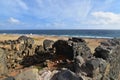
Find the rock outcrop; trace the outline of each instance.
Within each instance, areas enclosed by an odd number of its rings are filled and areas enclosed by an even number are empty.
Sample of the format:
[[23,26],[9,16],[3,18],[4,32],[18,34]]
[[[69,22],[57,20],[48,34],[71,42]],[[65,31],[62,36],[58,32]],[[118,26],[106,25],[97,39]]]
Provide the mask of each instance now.
[[62,55],[68,58],[69,59],[73,59],[74,53],[73,55],[72,43],[68,41],[64,40],[60,40],[56,41],[53,45],[53,48],[55,48],[55,54],[58,55]]
[[120,73],[120,69],[119,71],[120,65],[120,53],[119,55],[120,51],[120,40],[118,39],[112,39],[108,40],[108,41],[103,43],[103,41],[100,46],[98,46],[95,50],[94,56],[98,58],[102,58],[102,59],[106,60],[107,64],[108,63],[107,67],[107,71],[104,76],[103,80],[106,80],[104,79],[108,80],[108,79],[112,80],[116,80],[120,79],[120,75],[119,77]]
[[92,55],[89,48],[84,40],[80,38],[71,38],[67,41],[68,40],[59,40],[55,42],[53,46],[56,50],[56,54],[59,55],[63,55],[70,59],[73,59],[77,57],[77,56],[81,56],[85,59],[86,59],[92,56]]
[[[120,78],[120,69],[119,71],[120,65],[120,39],[109,39],[109,40],[105,42],[101,42],[101,44],[95,49],[95,53],[93,55],[90,50],[90,49],[87,45],[87,44],[84,39],[74,37],[67,40],[58,40],[54,42],[55,41],[49,40],[44,40],[43,42],[43,46],[41,45],[34,45],[34,39],[31,38],[26,36],[21,36],[16,40],[12,40],[4,41],[0,42],[0,75],[3,75],[17,68],[18,65],[22,65],[24,67],[22,68],[36,65],[42,67],[42,68],[47,67],[49,70],[43,71],[45,70],[41,70],[44,72],[39,72],[38,69],[31,69],[27,71],[25,71],[15,77],[9,77],[5,79],[8,80],[8,79],[15,80],[22,79],[37,80],[119,80]],[[49,69],[52,67],[51,66],[55,67],[57,68]],[[64,68],[68,68],[64,70],[61,69]]]
[[16,40],[12,40],[4,41],[0,42],[0,48],[1,56],[0,61],[2,65],[1,68],[4,67],[2,68],[6,68],[6,70],[2,69],[4,71],[0,71],[2,74],[2,72],[7,70],[8,68],[10,72],[11,69],[15,69],[22,61],[25,56],[29,56],[34,54],[33,43],[34,45],[34,40],[32,38],[25,36],[21,36]]
[[53,46],[54,42],[53,40],[49,40],[47,39],[43,41],[43,44],[44,50],[50,53],[53,53],[53,49],[52,44]]

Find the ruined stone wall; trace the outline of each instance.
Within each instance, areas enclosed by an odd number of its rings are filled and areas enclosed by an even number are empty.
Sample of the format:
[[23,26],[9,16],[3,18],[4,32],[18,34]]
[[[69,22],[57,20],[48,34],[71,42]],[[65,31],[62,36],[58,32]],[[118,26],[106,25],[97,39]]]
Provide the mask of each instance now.
[[[120,40],[118,39],[109,39],[109,40],[105,42],[101,42],[101,44],[95,49],[95,53],[93,54],[92,54],[90,49],[87,45],[87,44],[83,39],[79,38],[71,38],[68,40],[59,40],[55,42],[51,40],[44,40],[43,45],[44,46],[39,45],[35,46],[34,43],[34,39],[25,36],[21,36],[16,40],[11,40],[0,42],[0,75],[5,74],[12,69],[16,69],[17,65],[29,66],[37,64],[44,64],[44,66],[49,66],[45,63],[47,62],[51,62],[52,64],[52,61],[57,60],[56,63],[60,65],[60,67],[55,69],[67,68],[68,71],[67,72],[74,74],[74,76],[77,76],[77,80],[119,80],[120,70],[119,71],[120,65]],[[63,56],[64,58],[59,60],[59,56]],[[58,78],[59,76],[60,75],[64,73],[59,73]],[[76,78],[74,77],[74,79],[73,80]]]

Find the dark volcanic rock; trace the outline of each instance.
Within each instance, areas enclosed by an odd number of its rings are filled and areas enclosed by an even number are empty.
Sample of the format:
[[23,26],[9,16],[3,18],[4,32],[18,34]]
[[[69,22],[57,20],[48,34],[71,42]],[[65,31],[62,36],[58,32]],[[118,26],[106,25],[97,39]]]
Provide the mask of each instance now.
[[[84,40],[77,38],[79,39],[75,38],[71,38],[73,39],[69,39],[68,41],[64,40],[59,40],[54,43],[53,47],[55,47],[56,51],[56,55],[62,55],[67,56],[65,57],[71,60],[74,60],[74,68],[72,70],[76,72],[74,73],[77,73],[80,77],[81,73],[81,72],[85,72],[83,71],[82,70],[82,65],[86,63],[86,61],[92,58],[93,56],[90,50],[90,48],[89,48]],[[88,68],[87,72],[88,71],[90,71],[89,69],[88,67],[90,66],[86,66],[83,68]],[[94,74],[91,72],[91,74],[89,73],[85,73],[88,75],[92,75]],[[92,66],[93,68],[91,71],[94,71],[95,70],[94,67],[96,66]],[[91,63],[94,63],[94,60],[93,62]],[[97,61],[95,61],[96,62],[97,65]],[[93,65],[94,65],[94,64],[90,64]]]
[[109,63],[109,67],[107,69],[108,73],[107,71],[106,76],[111,80],[116,80],[120,79],[119,74],[120,76],[120,69],[119,71],[120,67],[120,53],[119,55],[120,51],[120,40],[118,39],[110,39],[112,40],[108,40],[107,43],[108,44],[110,45],[107,45],[102,43],[99,47],[98,46],[95,50],[94,56],[97,57],[102,58],[108,62]]
[[59,40],[54,43],[53,48],[54,46],[56,50],[56,54],[61,55],[63,55],[69,58],[69,59],[73,59],[77,57],[78,56],[82,56],[84,60],[85,60],[90,57],[92,56],[90,49],[86,44],[86,42],[80,38],[81,39],[77,38],[79,39],[75,38],[71,38],[73,39],[69,39],[68,41],[64,40]]
[[75,71],[74,69],[75,73],[79,74],[77,75],[81,74],[81,68],[82,70],[81,65],[83,65],[86,61],[86,60],[92,57],[91,51],[90,50],[85,43],[73,43],[74,59],[76,61],[74,63],[74,67]]
[[70,59],[73,59],[74,54],[73,56],[73,50],[71,42],[63,40],[60,40],[56,41],[53,45],[53,46],[56,50],[56,54],[58,55],[62,55]]
[[55,74],[51,80],[84,80],[82,78],[78,76],[74,73],[69,70],[63,70],[59,72],[60,73]]
[[[39,64],[43,64],[44,67],[45,65],[44,64],[46,60],[51,60],[54,56],[55,55],[48,53],[50,52],[45,51],[42,45],[38,45],[35,47],[34,54],[33,55],[29,55],[25,56],[24,57],[22,60],[21,65],[24,65],[22,66],[27,67],[33,65]],[[30,52],[28,51],[26,52],[25,53],[25,54]],[[24,51],[26,51],[25,49]]]
[[100,58],[102,58],[106,60],[110,57],[110,50],[108,49],[103,48],[105,47],[100,46],[96,48],[95,51],[94,56]]
[[105,70],[107,65],[106,61],[102,59],[96,58],[97,59],[93,59],[86,61],[86,63],[85,64],[89,71],[86,71],[88,76],[95,77],[101,73],[104,73]]
[[8,72],[6,60],[6,54],[4,50],[0,48],[0,75],[5,74]]
[[81,38],[73,37],[68,39],[70,40],[68,41],[79,42],[84,42],[86,41]]
[[85,60],[93,56],[92,55],[92,54],[89,47],[85,44],[87,43],[73,43],[73,47],[72,45],[73,49],[73,51],[74,57],[75,58],[78,56],[84,57],[82,58]]
[[90,71],[88,72],[93,72],[93,70],[95,70],[99,67],[100,61],[98,58],[97,59],[93,59],[86,61],[85,65],[89,68]]
[[45,51],[42,45],[40,45],[36,47],[35,50],[35,54],[40,55],[40,54],[44,54],[45,52]]
[[75,64],[75,68],[76,70],[75,71],[77,75],[82,75],[88,77],[90,77],[94,80],[101,80],[101,79],[103,76],[105,72],[107,64],[105,60],[98,58],[92,58],[86,61],[82,64],[77,63]]
[[[114,56],[111,55],[115,54],[114,55],[116,54],[113,52],[118,52],[117,48],[119,47],[119,40],[115,39],[117,40],[114,39],[110,39],[112,40],[108,40],[107,42],[102,42],[100,46],[98,46],[95,50],[94,56],[100,58],[102,58],[108,61],[109,61],[110,58]],[[104,44],[103,45],[103,43],[104,43]]]

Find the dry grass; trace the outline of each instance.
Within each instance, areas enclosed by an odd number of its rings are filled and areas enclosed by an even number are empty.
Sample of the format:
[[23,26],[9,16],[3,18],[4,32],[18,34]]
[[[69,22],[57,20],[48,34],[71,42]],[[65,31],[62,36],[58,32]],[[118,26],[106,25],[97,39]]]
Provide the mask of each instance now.
[[15,40],[20,36],[16,35],[14,35],[8,34],[10,35],[6,34],[8,35],[4,34],[0,34],[0,41],[9,40]]
[[101,44],[99,43],[107,40],[108,39],[101,39],[93,38],[95,39],[91,38],[88,38],[84,40],[86,41],[88,46],[91,50],[92,53],[94,53],[95,48]]

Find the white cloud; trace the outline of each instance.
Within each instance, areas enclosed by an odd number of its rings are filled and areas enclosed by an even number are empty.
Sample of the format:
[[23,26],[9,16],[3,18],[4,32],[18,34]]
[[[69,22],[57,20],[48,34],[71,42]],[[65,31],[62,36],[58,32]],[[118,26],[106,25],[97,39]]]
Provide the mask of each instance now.
[[[5,0],[1,0],[0,5],[1,6],[0,9],[1,10],[0,15],[6,16],[6,17],[10,18],[7,21],[6,20],[6,18],[0,20],[4,22],[4,20],[8,24],[16,26],[20,25],[24,25],[26,22],[27,26],[29,26],[33,25],[33,26],[29,28],[33,28],[34,25],[38,24],[37,27],[44,28],[69,28],[88,28],[90,25],[90,29],[93,26],[97,27],[99,24],[101,29],[101,25],[104,26],[108,25],[108,26],[116,24],[119,25],[120,23],[120,14],[118,14],[111,12],[101,12],[104,11],[113,11],[114,9],[113,5],[118,5],[114,4],[116,0],[29,0],[31,1],[23,0],[9,0],[6,2]],[[18,20],[20,17],[21,21],[19,20]],[[24,23],[22,22],[23,19]],[[4,24],[0,24],[1,25],[3,25]],[[112,9],[110,8],[113,7]],[[97,11],[102,11],[100,12]],[[18,24],[16,25],[13,24]],[[17,17],[18,19],[16,19]],[[45,26],[47,27],[44,27]]]
[[17,24],[21,23],[20,20],[16,19],[12,17],[11,16],[8,20],[9,23],[13,24]]
[[31,12],[33,12],[33,9],[35,13],[33,14],[38,17],[39,15],[39,18],[49,18],[55,20],[55,21],[59,19],[60,21],[61,19],[61,21],[66,19],[70,20],[70,19],[74,21],[79,21],[84,18],[88,15],[92,7],[92,0],[74,0],[76,1],[70,0],[58,0],[60,1],[56,0],[47,0],[49,1],[41,0],[36,0],[37,4],[38,7],[34,10],[33,8]]
[[91,14],[93,18],[87,22],[90,24],[94,24],[103,25],[112,25],[110,24],[114,25],[112,24],[116,25],[120,24],[120,14],[118,14],[110,12],[104,12],[100,11],[102,12],[94,12]]
[[17,4],[23,9],[28,10],[29,9],[26,3],[22,0],[16,0]]

